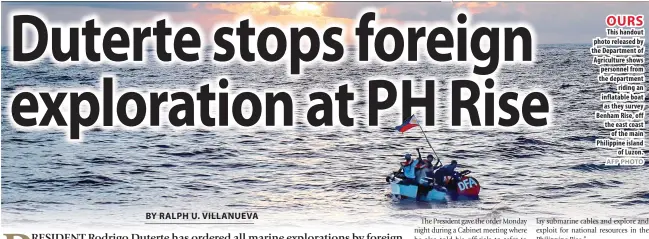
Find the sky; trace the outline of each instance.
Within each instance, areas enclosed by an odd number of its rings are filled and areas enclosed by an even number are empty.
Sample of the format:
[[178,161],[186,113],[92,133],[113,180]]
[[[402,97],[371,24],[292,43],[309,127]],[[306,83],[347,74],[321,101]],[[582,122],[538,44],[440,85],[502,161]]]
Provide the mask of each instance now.
[[[330,24],[342,24],[351,29],[355,26],[357,16],[363,9],[374,8],[378,13],[381,21],[401,23],[412,22],[424,22],[432,24],[441,21],[455,21],[455,12],[460,11],[470,12],[470,22],[520,22],[527,23],[536,32],[537,44],[578,43],[590,43],[592,38],[605,35],[605,17],[610,14],[645,14],[649,8],[649,2],[502,2],[440,3],[391,2],[379,3],[343,2],[262,2],[215,3],[201,2],[197,3],[187,2],[67,2],[2,2],[2,45],[7,46],[9,13],[18,10],[25,10],[38,13],[46,17],[49,22],[64,23],[78,23],[87,16],[94,15],[105,23],[126,23],[150,21],[166,15],[174,22],[191,23],[201,27],[206,34],[210,34],[216,25],[235,22],[243,17],[250,17],[256,25],[273,22],[282,25],[307,22],[314,25],[324,27]],[[345,36],[354,37],[351,32]]]

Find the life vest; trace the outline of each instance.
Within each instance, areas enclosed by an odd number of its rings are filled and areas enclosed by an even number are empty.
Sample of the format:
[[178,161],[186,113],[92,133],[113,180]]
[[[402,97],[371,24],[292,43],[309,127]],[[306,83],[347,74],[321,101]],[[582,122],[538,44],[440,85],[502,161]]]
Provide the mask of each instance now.
[[403,171],[405,177],[413,179],[415,179],[416,175],[416,165],[413,165],[413,161],[415,160],[411,160],[410,163],[403,162],[401,163]]

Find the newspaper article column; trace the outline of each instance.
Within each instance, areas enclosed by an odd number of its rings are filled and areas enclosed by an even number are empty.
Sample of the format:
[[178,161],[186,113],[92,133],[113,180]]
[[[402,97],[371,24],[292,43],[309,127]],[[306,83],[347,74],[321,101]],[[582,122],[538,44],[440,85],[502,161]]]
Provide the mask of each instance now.
[[592,63],[599,66],[598,82],[610,86],[611,91],[601,93],[600,98],[602,103],[601,108],[595,114],[596,119],[601,120],[604,128],[610,130],[607,137],[599,137],[595,142],[597,147],[614,150],[614,157],[606,158],[605,165],[615,166],[620,165],[644,165],[644,160],[646,156],[644,152],[645,140],[645,67],[645,41],[644,16],[640,15],[609,15],[606,19],[605,37],[594,37],[591,52],[593,59]]

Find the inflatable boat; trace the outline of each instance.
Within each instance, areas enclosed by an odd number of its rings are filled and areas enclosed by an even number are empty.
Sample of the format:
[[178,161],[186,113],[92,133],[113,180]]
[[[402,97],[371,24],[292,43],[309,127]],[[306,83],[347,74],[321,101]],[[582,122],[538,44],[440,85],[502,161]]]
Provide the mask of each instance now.
[[475,200],[479,199],[480,187],[478,180],[468,175],[471,171],[465,171],[461,172],[457,172],[453,177],[446,177],[445,182],[440,185],[432,183],[433,179],[429,178],[426,178],[427,183],[419,184],[412,184],[404,183],[403,175],[397,172],[393,173],[385,179],[390,185],[391,192],[390,195],[393,199],[400,200],[408,199],[412,200],[432,202],[442,202],[452,200]]

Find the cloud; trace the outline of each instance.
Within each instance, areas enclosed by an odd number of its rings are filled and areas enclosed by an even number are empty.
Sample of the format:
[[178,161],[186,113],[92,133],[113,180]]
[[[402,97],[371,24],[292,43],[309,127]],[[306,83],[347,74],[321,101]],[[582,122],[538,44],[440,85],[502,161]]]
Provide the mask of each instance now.
[[305,16],[315,16],[313,17],[323,16],[323,6],[328,3],[316,2],[292,2],[294,3],[286,2],[249,2],[247,3],[199,3],[192,5],[192,9],[214,11],[220,11],[238,15],[265,15],[278,16],[282,15]]
[[[123,22],[149,20],[153,17],[164,14],[170,16],[173,20],[192,21],[208,30],[220,22],[230,22],[242,16],[251,16],[258,24],[270,21],[283,24],[289,23],[306,22],[321,25],[328,23],[340,23],[353,26],[357,17],[363,10],[374,9],[379,12],[380,21],[395,21],[400,22],[409,21],[426,22],[430,28],[434,22],[443,21],[450,22],[455,21],[454,13],[460,9],[471,14],[470,22],[524,22],[532,26],[538,36],[537,43],[587,43],[595,36],[603,36],[605,27],[604,20],[608,14],[644,14],[649,7],[649,3],[613,2],[465,2],[460,3],[382,2],[373,3],[359,2],[262,2],[212,3],[208,2],[190,3],[171,2],[165,3],[140,2],[49,2],[9,3],[3,2],[2,15],[4,22],[8,22],[6,16],[11,9],[30,9],[46,15],[51,21],[79,21],[84,15],[95,14],[105,21],[118,21]],[[6,43],[6,33],[1,40]],[[3,22],[3,32],[7,28]]]
[[171,2],[159,2],[155,3],[139,2],[5,2],[1,5],[9,7],[23,7],[46,6],[71,7],[84,7],[95,8],[116,9],[129,11],[130,10],[162,11],[167,12],[179,12],[186,11],[191,9],[191,3]]
[[474,15],[474,21],[502,22],[507,21],[516,21],[525,22],[532,26],[536,32],[541,43],[588,43],[594,36],[601,36],[605,34],[604,30],[606,26],[604,20],[610,14],[644,14],[645,10],[649,8],[649,3],[636,3],[588,2],[529,2],[525,3],[504,3],[495,7],[486,9],[479,13]]
[[458,3],[454,3],[454,7],[457,8],[464,8],[468,10],[468,12],[472,13],[473,14],[477,14],[485,11],[491,8],[497,7],[498,5],[502,5],[505,3],[491,2],[460,2]]
[[[588,43],[593,37],[603,35],[605,26],[604,21],[605,17],[610,14],[644,14],[649,7],[649,3],[614,2],[502,2],[420,3],[408,2],[410,3],[384,3],[370,4],[379,10],[380,18],[385,20],[434,22],[439,21],[455,21],[454,13],[459,10],[471,13],[471,22],[521,22],[528,23],[536,32],[538,43]],[[353,3],[337,2],[328,4],[325,10],[326,15],[355,19],[358,13],[369,6],[367,3]]]
[[323,14],[327,16],[341,18],[355,19],[361,12],[361,10],[369,8],[374,8],[378,9],[387,5],[386,3],[372,3],[372,4],[357,2],[328,2],[323,8]]

